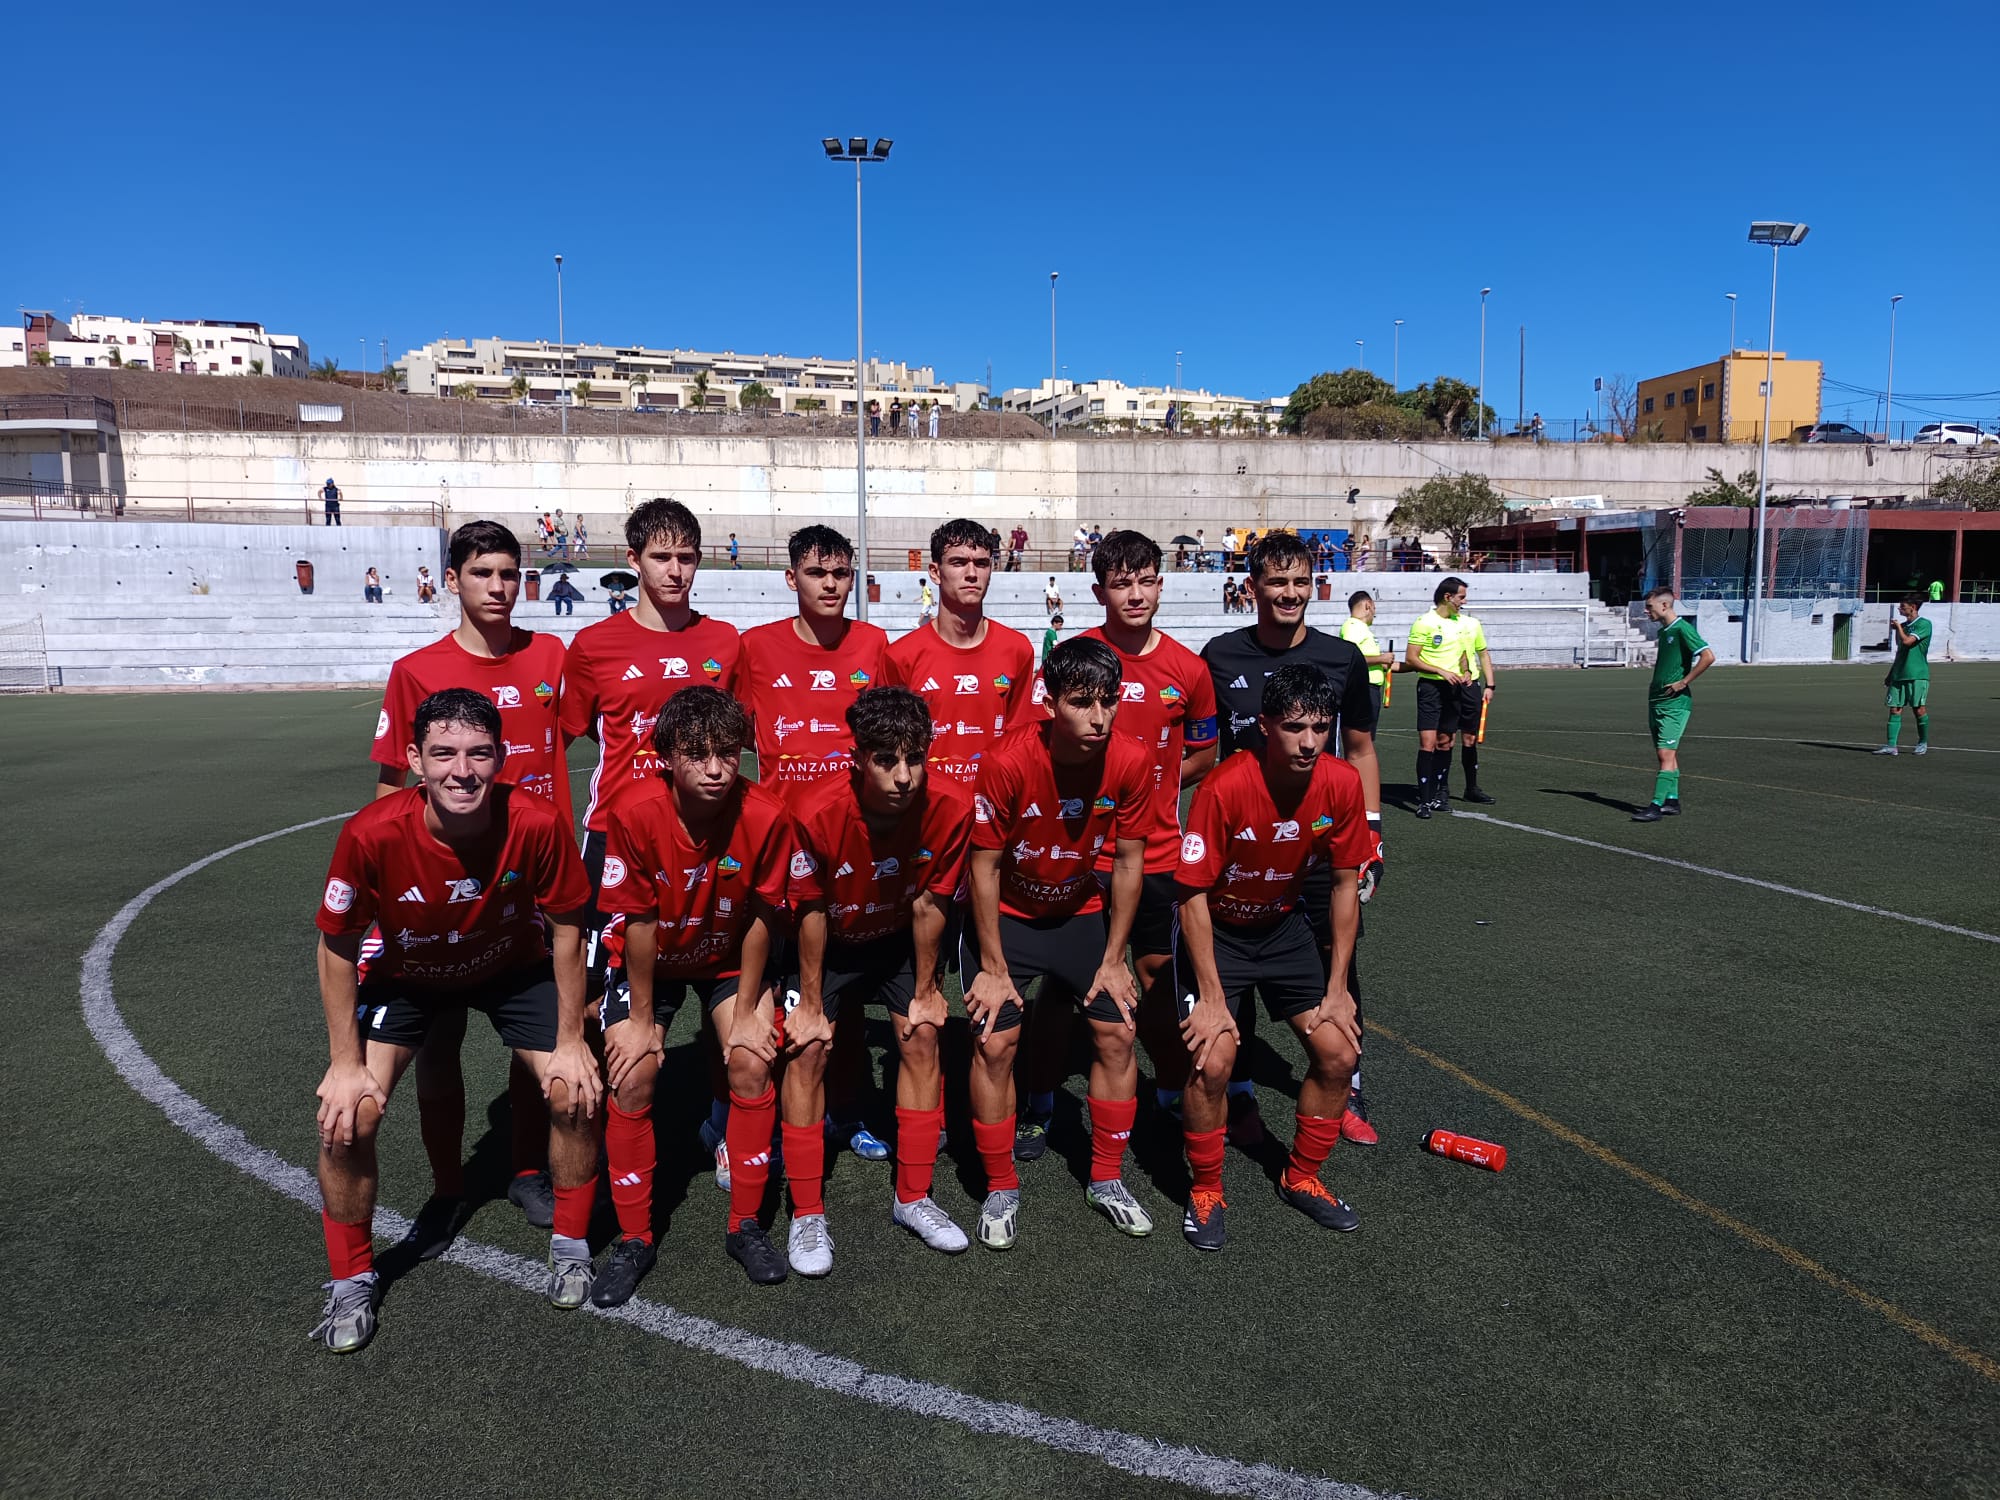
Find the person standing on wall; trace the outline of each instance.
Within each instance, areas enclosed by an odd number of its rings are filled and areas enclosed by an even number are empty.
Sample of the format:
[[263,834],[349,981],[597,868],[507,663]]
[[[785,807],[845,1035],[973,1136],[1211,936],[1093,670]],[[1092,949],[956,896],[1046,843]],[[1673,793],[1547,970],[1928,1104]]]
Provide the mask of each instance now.
[[330,527],[343,524],[341,518],[341,493],[333,477],[328,477],[322,489],[325,519],[324,524]]

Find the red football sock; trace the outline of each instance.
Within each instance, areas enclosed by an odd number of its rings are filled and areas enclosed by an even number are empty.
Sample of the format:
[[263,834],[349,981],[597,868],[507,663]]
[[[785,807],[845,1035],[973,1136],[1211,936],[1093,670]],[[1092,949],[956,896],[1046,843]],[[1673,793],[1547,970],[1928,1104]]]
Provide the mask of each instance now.
[[897,1107],[896,1196],[899,1202],[910,1203],[930,1195],[940,1140],[944,1123],[944,1106],[942,1102],[930,1110]]
[[1192,1177],[1192,1186],[1195,1191],[1220,1193],[1222,1189],[1222,1175],[1227,1132],[1225,1127],[1205,1132],[1188,1132],[1184,1137],[1186,1153]]
[[553,1235],[582,1241],[588,1237],[589,1224],[596,1198],[597,1176],[594,1172],[585,1182],[573,1187],[554,1185]]
[[988,1191],[1019,1190],[1020,1182],[1013,1155],[1016,1116],[1010,1113],[1005,1119],[995,1122],[973,1121],[972,1126],[976,1147],[984,1165]]
[[611,1176],[611,1192],[622,1237],[653,1243],[651,1224],[652,1196],[657,1150],[649,1106],[629,1114],[613,1100],[607,1100],[605,1143],[607,1166]]
[[331,1278],[337,1280],[346,1279],[373,1271],[372,1219],[354,1223],[345,1223],[335,1220],[323,1210],[322,1225]]
[[509,1083],[512,1164],[515,1175],[547,1169],[550,1120],[547,1104],[532,1070],[516,1057],[510,1066]]
[[1297,1185],[1318,1177],[1321,1168],[1340,1136],[1340,1115],[1331,1117],[1309,1116],[1301,1113],[1296,1116],[1296,1134],[1286,1174],[1288,1184]]
[[420,1132],[433,1177],[433,1191],[441,1197],[462,1197],[464,1193],[462,1158],[462,1139],[465,1109],[465,1096],[462,1087],[448,1095],[427,1096],[420,1092],[418,1099]]
[[793,1215],[798,1217],[824,1214],[823,1183],[825,1172],[825,1129],[823,1120],[804,1126],[782,1123],[780,1129],[784,1158],[784,1174],[791,1193]]
[[1091,1181],[1099,1182],[1120,1178],[1122,1171],[1122,1162],[1137,1113],[1137,1099],[1109,1100],[1092,1097],[1089,1101],[1092,1147]]
[[773,1130],[776,1122],[776,1090],[768,1085],[758,1098],[747,1098],[732,1091],[726,1136],[731,1174],[729,1214],[731,1230],[744,1219],[758,1216],[769,1178]]

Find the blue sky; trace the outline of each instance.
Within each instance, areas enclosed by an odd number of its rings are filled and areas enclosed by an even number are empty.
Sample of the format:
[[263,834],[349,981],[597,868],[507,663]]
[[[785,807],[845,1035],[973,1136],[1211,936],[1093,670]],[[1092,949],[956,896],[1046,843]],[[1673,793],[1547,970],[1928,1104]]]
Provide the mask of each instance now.
[[[351,365],[444,334],[554,336],[553,252],[563,252],[571,337],[758,352],[853,353],[852,172],[822,160],[819,137],[865,132],[897,141],[866,182],[867,350],[1006,387],[1049,373],[1048,271],[1061,274],[1058,357],[1070,377],[1168,381],[1179,348],[1187,383],[1256,397],[1357,359],[1386,375],[1400,317],[1402,382],[1477,370],[1480,286],[1489,284],[1487,399],[1509,420],[1517,407],[1517,329],[1527,326],[1526,407],[1557,419],[1588,413],[1593,375],[1662,373],[1720,355],[1737,291],[1739,342],[1763,346],[1769,253],[1744,242],[1752,218],[1805,219],[1813,234],[1781,267],[1778,347],[1825,360],[1829,379],[1879,393],[1887,359],[1889,295],[1903,293],[1896,347],[1897,411],[2000,419],[2000,192],[1990,9],[1954,0],[1903,14],[1837,4],[1503,11],[1471,6],[1265,8],[896,6],[137,6],[106,0],[78,33],[43,5],[10,22],[19,95],[6,131],[16,204],[41,222],[0,250],[0,284],[19,305],[140,315],[258,318]],[[1875,398],[1828,389],[1828,415],[1875,420]]]

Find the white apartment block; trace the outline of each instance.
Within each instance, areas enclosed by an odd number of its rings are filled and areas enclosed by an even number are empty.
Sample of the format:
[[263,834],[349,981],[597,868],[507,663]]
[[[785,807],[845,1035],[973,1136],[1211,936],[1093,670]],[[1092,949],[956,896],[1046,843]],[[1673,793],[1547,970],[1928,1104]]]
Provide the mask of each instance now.
[[[857,398],[854,360],[618,346],[490,339],[457,340],[446,338],[409,351],[401,361],[410,394],[461,395],[480,400],[559,404],[566,398],[576,406],[641,410],[740,410],[744,391],[757,383],[767,392],[767,411],[853,417]],[[866,393],[885,407],[896,397],[937,403],[957,412],[983,406],[986,388],[975,383],[939,383],[932,368],[870,360],[863,369]]]
[[67,320],[45,311],[24,311],[22,329],[0,340],[0,367],[46,364],[67,368],[138,368],[184,373],[232,375],[264,374],[303,378],[311,372],[307,347],[300,337],[268,333],[260,323],[206,320],[138,320],[84,313]]
[[1218,422],[1224,430],[1274,429],[1287,404],[1287,398],[1253,399],[1212,393],[1206,390],[1165,387],[1129,387],[1114,379],[1080,382],[1043,380],[1033,387],[1007,389],[1000,398],[1001,410],[1024,413],[1047,423],[1053,414],[1057,426],[1086,426],[1106,430],[1165,430],[1171,407],[1176,428],[1181,431],[1212,430]]

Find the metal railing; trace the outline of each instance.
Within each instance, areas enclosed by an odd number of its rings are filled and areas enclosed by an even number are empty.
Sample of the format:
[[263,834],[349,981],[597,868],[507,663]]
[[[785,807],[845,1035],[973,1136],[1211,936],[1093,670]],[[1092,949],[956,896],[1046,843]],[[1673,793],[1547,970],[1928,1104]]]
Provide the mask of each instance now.
[[116,424],[118,410],[111,401],[99,397],[56,393],[31,393],[0,398],[0,421],[86,421]]
[[[81,519],[178,522],[220,522],[244,524],[326,525],[324,502],[317,494],[309,498],[184,496],[172,497],[120,495],[110,491],[0,479],[0,520],[52,520]],[[441,528],[448,523],[443,503],[396,503],[342,500],[336,525],[379,526],[424,526]]]

